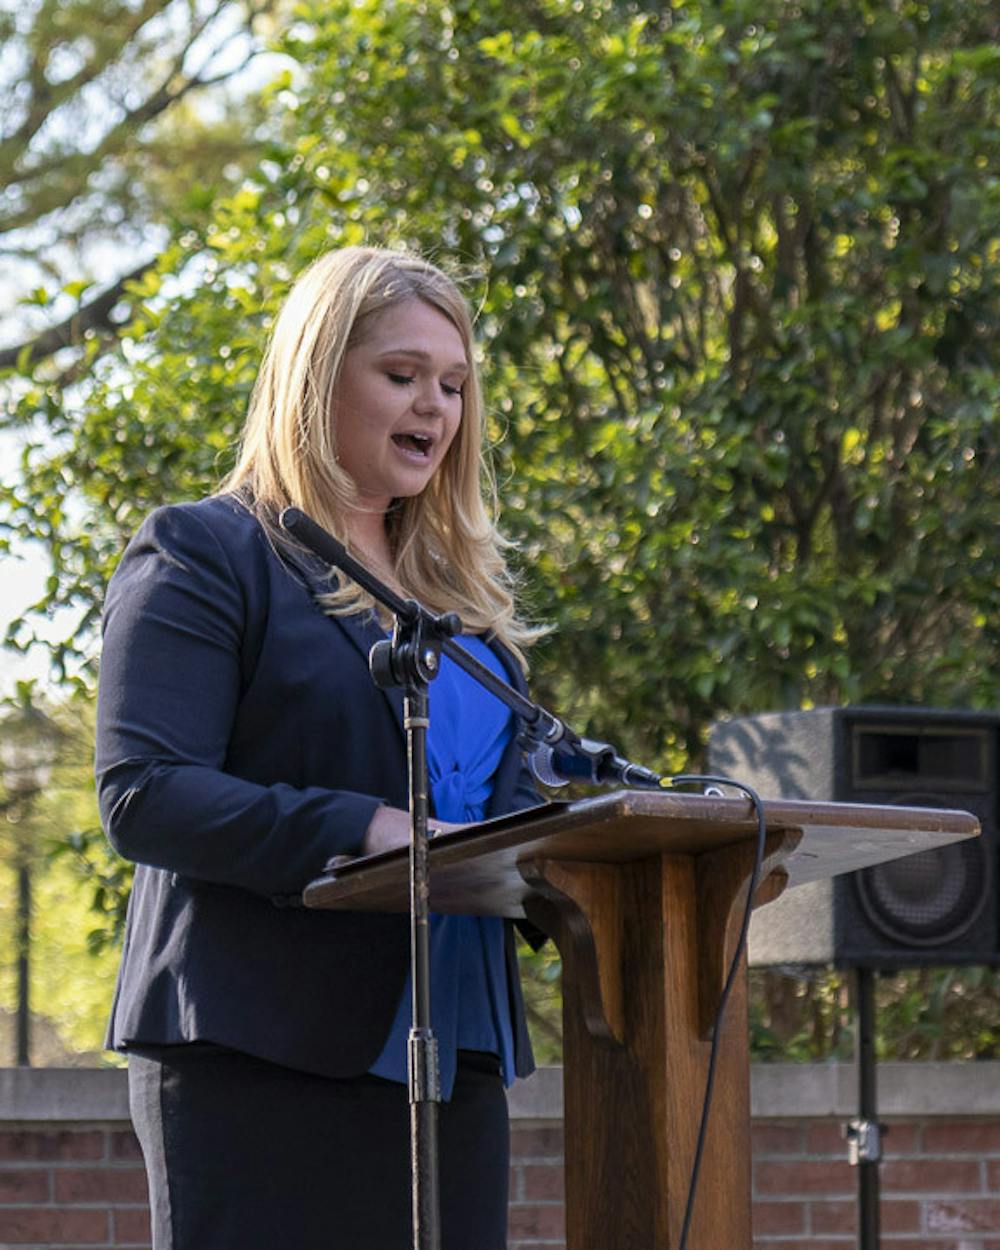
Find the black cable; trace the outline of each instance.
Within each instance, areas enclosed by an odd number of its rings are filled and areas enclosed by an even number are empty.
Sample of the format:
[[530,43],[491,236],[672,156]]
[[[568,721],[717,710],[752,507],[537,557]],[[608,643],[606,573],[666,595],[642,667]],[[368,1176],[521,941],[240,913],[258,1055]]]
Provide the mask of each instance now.
[[738,940],[724,984],[715,1018],[701,1118],[689,1183],[683,1223],[677,1250],[685,1250],[694,1204],[705,1140],[716,1071],[718,1050],[725,1010],[746,945],[754,898],[763,861],[766,838],[766,823],[762,801],[756,791],[746,784],[721,776],[685,774],[670,778],[670,786],[698,785],[705,786],[715,785],[731,787],[747,795],[755,811],[758,827],[758,841]]

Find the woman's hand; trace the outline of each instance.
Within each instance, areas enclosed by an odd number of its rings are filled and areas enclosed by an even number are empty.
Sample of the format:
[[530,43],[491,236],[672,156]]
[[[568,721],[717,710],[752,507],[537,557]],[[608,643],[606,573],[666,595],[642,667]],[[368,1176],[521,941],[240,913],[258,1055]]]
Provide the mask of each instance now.
[[[376,810],[366,832],[358,854],[364,856],[378,853],[409,845],[411,836],[411,818],[409,813],[389,806],[382,806]],[[442,831],[453,831],[464,827],[463,825],[432,818],[428,823],[432,829]]]

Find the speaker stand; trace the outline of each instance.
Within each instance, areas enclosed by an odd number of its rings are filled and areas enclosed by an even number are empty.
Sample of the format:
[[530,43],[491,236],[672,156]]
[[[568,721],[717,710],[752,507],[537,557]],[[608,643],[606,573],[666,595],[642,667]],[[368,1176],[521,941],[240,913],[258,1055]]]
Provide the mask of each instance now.
[[880,1233],[879,1218],[879,1166],[882,1156],[881,1143],[884,1127],[878,1122],[876,1077],[877,1063],[875,1043],[876,1021],[875,986],[876,970],[859,966],[855,970],[855,1063],[858,1086],[858,1116],[846,1125],[849,1164],[858,1169],[858,1250],[878,1250]]

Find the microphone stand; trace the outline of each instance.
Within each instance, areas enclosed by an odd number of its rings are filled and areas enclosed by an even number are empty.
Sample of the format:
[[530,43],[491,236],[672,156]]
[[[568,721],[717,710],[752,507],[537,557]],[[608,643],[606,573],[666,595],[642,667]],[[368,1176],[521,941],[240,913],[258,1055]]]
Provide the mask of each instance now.
[[429,721],[428,683],[439,673],[441,640],[461,627],[457,617],[432,618],[418,609],[416,603],[407,603],[405,612],[396,615],[391,641],[375,643],[368,660],[374,682],[382,688],[404,687],[404,727],[406,732],[411,820],[410,869],[411,1028],[408,1037],[408,1083],[410,1114],[413,1244],[419,1250],[439,1250],[440,1230],[437,1123],[440,1084],[437,1042],[431,1025],[429,919],[428,820],[429,810],[427,748]]
[[287,508],[279,516],[281,527],[327,564],[339,568],[394,615],[392,639],[374,644],[368,659],[373,682],[381,688],[403,687],[411,820],[410,893],[412,1016],[408,1045],[413,1236],[414,1250],[440,1250],[437,1114],[440,1092],[437,1040],[431,1025],[430,999],[427,733],[429,726],[429,682],[438,675],[442,651],[501,700],[522,720],[521,744],[530,752],[535,776],[548,785],[563,785],[572,779],[659,788],[661,776],[621,758],[610,745],[578,737],[564,722],[514,689],[452,640],[462,632],[462,622],[455,613],[437,616],[412,599],[405,601],[350,555],[342,544],[298,508]]

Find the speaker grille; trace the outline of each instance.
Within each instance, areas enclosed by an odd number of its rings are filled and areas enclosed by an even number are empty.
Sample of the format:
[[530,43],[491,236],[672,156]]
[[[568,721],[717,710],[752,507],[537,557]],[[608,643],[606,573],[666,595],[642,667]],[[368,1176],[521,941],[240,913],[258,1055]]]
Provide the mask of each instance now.
[[[984,838],[978,838],[881,864],[855,874],[854,884],[862,911],[873,928],[896,943],[911,947],[936,947],[957,940],[974,925],[990,897],[993,886],[990,856]],[[948,807],[955,802],[934,794],[922,794],[897,797],[895,804]]]

